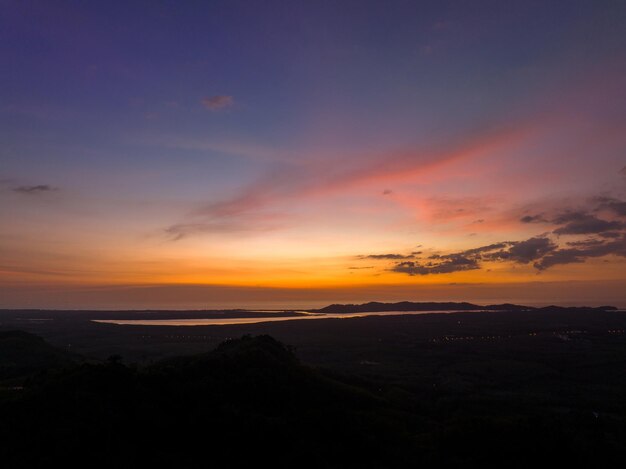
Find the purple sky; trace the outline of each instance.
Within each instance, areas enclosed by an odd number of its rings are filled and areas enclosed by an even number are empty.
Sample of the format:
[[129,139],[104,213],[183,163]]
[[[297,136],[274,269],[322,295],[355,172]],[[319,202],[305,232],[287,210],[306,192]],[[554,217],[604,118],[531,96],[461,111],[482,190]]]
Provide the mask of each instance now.
[[527,303],[626,304],[626,3],[619,1],[428,2],[416,1],[288,1],[140,2],[0,1],[0,235],[0,307],[188,307],[317,305],[337,300],[514,300]]

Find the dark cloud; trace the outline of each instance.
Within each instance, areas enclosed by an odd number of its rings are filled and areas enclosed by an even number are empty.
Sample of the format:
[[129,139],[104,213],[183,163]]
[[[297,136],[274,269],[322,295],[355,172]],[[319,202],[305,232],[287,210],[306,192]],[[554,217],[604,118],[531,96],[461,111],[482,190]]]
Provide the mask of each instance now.
[[502,249],[510,245],[515,244],[512,242],[499,242],[501,243],[496,243],[480,247],[467,250],[463,252],[464,255],[468,256],[475,256],[475,255],[497,250]]
[[570,212],[561,215],[554,220],[555,223],[563,226],[553,231],[556,235],[569,235],[592,234],[597,234],[610,231],[620,230],[625,227],[624,223],[615,220],[611,221],[605,220],[584,212]]
[[502,249],[510,245],[514,244],[514,242],[503,242],[470,249],[457,253],[443,255],[437,254],[430,255],[428,259],[444,260],[448,260],[456,258],[460,256],[465,257],[480,257],[481,254],[491,252]]
[[12,189],[14,192],[26,194],[36,194],[53,191],[57,190],[57,189],[48,185],[35,185],[31,186],[20,186]]
[[512,242],[510,248],[498,251],[489,255],[488,258],[494,260],[496,259],[507,260],[519,263],[528,263],[538,259],[557,248],[556,244],[546,237],[534,237],[527,240],[519,242]]
[[383,192],[383,195],[389,195],[393,194],[393,191],[389,189],[385,189]]
[[438,274],[479,269],[482,261],[508,261],[527,264],[542,257],[558,247],[550,239],[543,237],[536,237],[521,242],[507,241],[495,243],[450,254],[434,254],[428,257],[425,262],[415,261],[398,262],[392,267],[391,271],[413,275],[419,275]]
[[461,271],[475,270],[481,268],[477,260],[461,256],[460,254],[455,256],[448,256],[443,262],[437,263],[428,262],[422,263],[411,261],[403,262],[399,263],[392,267],[391,271],[412,275],[421,275],[436,274],[451,273]]
[[436,254],[429,256],[425,262],[413,261],[400,262],[393,266],[391,270],[395,272],[411,275],[422,275],[451,273],[461,271],[475,270],[480,268],[480,263],[484,255],[490,254],[493,255],[495,251],[510,247],[514,242],[501,242],[492,244],[455,253],[442,255]]
[[620,200],[615,198],[609,197],[598,197],[593,200],[598,204],[597,210],[608,210],[621,217],[626,217],[626,202]]
[[[543,214],[527,215],[519,220],[524,223],[551,223],[558,226],[553,231],[521,241],[504,241],[449,254],[433,254],[424,259],[418,258],[421,253],[417,251],[412,253],[414,260],[407,261],[400,255],[386,255],[378,258],[404,261],[395,263],[391,270],[395,272],[411,275],[426,275],[480,269],[483,262],[511,262],[517,264],[532,264],[537,270],[542,271],[556,265],[586,262],[587,259],[611,255],[626,257],[626,222],[618,219],[626,215],[626,202],[614,197],[602,196],[587,201],[592,204],[591,208],[561,211],[549,218]],[[576,237],[559,245],[554,235]],[[582,235],[586,235],[585,239],[580,239]],[[606,218],[599,217],[604,214]]]
[[589,247],[601,245],[605,242],[604,240],[600,239],[589,238],[589,239],[574,241],[569,242],[565,243],[569,246],[576,247]]
[[395,254],[391,253],[389,254],[374,254],[370,255],[360,256],[359,257],[363,259],[388,260],[412,259],[415,255],[409,255]]
[[567,223],[579,221],[583,219],[588,216],[588,212],[581,210],[569,210],[562,212],[552,219],[552,223],[559,225],[565,224]]
[[527,264],[532,263],[537,270],[542,271],[556,265],[562,264],[581,263],[588,259],[610,255],[626,257],[626,233],[617,233],[610,238],[599,237],[572,241],[565,244],[569,247],[562,248],[547,236],[538,236],[522,241],[505,241],[450,254],[434,254],[423,260],[418,260],[397,262],[390,270],[394,272],[412,275],[418,275],[441,274],[480,269],[482,262],[511,262],[519,264]]
[[540,214],[536,215],[526,215],[519,220],[523,223],[545,223],[548,221]]
[[605,242],[595,242],[598,240],[587,240],[576,247],[554,250],[533,265],[539,270],[544,270],[555,265],[561,264],[580,263],[590,258],[602,257],[608,255],[616,255],[622,257],[626,257],[626,236],[622,235],[619,239]]
[[206,108],[213,111],[220,110],[231,106],[234,104],[234,100],[232,96],[224,95],[217,95],[210,97],[206,97],[201,100],[202,105]]
[[603,238],[618,238],[622,236],[623,235],[619,232],[603,232],[605,233],[600,233],[597,235]]
[[[522,264],[528,264],[534,261],[540,261],[552,253],[558,250],[558,246],[549,237],[540,236],[521,241],[506,241],[483,246],[451,254],[433,254],[424,261],[411,261],[397,262],[390,271],[412,275],[418,275],[439,274],[480,269],[483,261],[500,262],[512,262]],[[542,271],[541,263],[534,266]]]
[[544,270],[555,265],[559,264],[584,263],[584,258],[580,250],[576,249],[561,249],[553,252],[539,261],[534,263],[534,267],[540,270]]

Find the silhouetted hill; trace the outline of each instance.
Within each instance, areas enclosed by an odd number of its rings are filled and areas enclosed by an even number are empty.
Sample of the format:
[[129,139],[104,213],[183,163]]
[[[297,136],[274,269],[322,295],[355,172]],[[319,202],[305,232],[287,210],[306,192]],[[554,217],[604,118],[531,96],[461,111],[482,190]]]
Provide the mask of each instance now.
[[615,467],[626,457],[626,378],[623,373],[624,342],[622,336],[611,334],[592,348],[595,335],[578,339],[578,331],[570,331],[571,339],[523,333],[522,337],[534,341],[532,347],[519,349],[521,336],[502,347],[490,336],[488,341],[431,342],[427,349],[410,337],[411,348],[404,353],[404,360],[423,363],[420,368],[403,368],[391,375],[349,376],[308,367],[299,362],[293,349],[265,334],[225,341],[209,352],[162,360],[148,367],[127,366],[114,359],[98,364],[81,364],[32,376],[21,391],[4,390],[0,395],[0,457],[5,467],[28,468],[58,465],[65,467],[170,467],[185,468],[261,466],[330,468],[493,467],[529,468],[541,461],[552,467]]
[[530,307],[509,304],[505,305],[494,305],[482,306],[466,302],[412,302],[405,301],[393,303],[371,302],[363,304],[335,304],[316,310],[325,313],[347,313],[370,312],[403,311],[445,311],[449,310],[456,311],[504,309],[509,310],[518,310],[533,309]]
[[613,306],[588,307],[566,307],[554,305],[550,305],[543,307],[539,308],[535,308],[536,310],[541,311],[582,311],[586,310],[595,311],[617,311],[618,309],[617,307]]
[[73,355],[65,351],[52,346],[36,335],[21,331],[0,331],[0,380],[13,379],[26,376],[40,371],[67,366],[73,362]]
[[[479,305],[466,302],[412,302],[405,301],[393,303],[371,302],[363,304],[333,304],[317,310],[317,312],[338,314],[343,313],[376,312],[401,311],[475,311],[528,311],[540,309],[545,310],[560,308],[556,306],[551,306],[543,308],[537,308],[523,305],[509,304]],[[580,309],[611,310],[617,310],[612,306],[601,306],[603,307],[593,308],[584,307],[578,308],[574,307],[562,308],[572,310]]]
[[389,404],[366,391],[328,377],[299,363],[290,349],[268,336],[248,337],[227,341],[209,353],[166,360],[144,369],[128,367],[114,361],[104,364],[85,364],[63,371],[39,376],[32,380],[29,387],[6,402],[0,401],[2,456],[7,467],[41,467],[51,461],[77,467],[88,460],[107,467],[130,467],[140,464],[149,467],[203,467],[226,464],[237,467],[266,461],[275,467],[353,467],[353,461],[365,462],[365,467],[384,467],[390,463],[397,466],[399,456],[392,451],[397,444],[408,446],[402,433],[403,424]]

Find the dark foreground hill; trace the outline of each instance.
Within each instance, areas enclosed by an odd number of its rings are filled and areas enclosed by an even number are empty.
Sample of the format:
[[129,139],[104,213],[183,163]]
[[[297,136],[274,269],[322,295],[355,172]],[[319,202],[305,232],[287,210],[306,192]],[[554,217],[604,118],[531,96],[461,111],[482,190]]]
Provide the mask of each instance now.
[[56,372],[33,376],[24,390],[7,395],[0,401],[1,441],[0,457],[5,467],[44,467],[51,464],[87,467],[211,467],[238,466],[264,463],[274,467],[352,467],[358,460],[371,467],[400,466],[406,464],[410,446],[405,421],[392,406],[368,392],[327,377],[300,364],[288,348],[267,335],[225,342],[209,353],[166,360],[145,369],[123,366],[113,357],[105,364],[84,364]]
[[21,331],[0,331],[0,382],[11,380],[18,381],[24,377],[40,371],[68,366],[75,361],[76,357],[65,351],[52,346],[36,335]]
[[[165,360],[144,368],[123,365],[114,357],[102,364],[82,364],[31,376],[22,391],[4,391],[0,396],[0,459],[7,468],[56,467],[248,467],[252,466],[338,468],[355,467],[531,467],[539,461],[558,467],[608,467],[624,460],[626,453],[625,395],[618,388],[608,410],[597,414],[587,410],[584,401],[574,409],[538,405],[531,395],[506,393],[504,384],[492,380],[489,392],[474,397],[471,392],[433,390],[432,394],[417,401],[402,388],[382,395],[360,380],[303,366],[290,349],[267,335],[225,341],[211,352]],[[554,402],[558,402],[560,389],[554,388]]]

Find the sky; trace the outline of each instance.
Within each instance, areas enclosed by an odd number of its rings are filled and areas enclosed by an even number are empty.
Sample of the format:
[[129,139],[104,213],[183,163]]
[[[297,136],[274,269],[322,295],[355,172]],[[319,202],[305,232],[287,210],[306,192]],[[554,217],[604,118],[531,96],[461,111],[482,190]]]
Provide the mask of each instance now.
[[138,1],[108,2],[0,0],[0,308],[122,309],[305,308],[336,302],[395,301],[471,301],[482,303],[626,305],[626,1],[592,1]]

